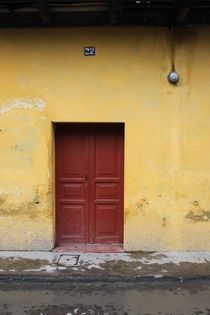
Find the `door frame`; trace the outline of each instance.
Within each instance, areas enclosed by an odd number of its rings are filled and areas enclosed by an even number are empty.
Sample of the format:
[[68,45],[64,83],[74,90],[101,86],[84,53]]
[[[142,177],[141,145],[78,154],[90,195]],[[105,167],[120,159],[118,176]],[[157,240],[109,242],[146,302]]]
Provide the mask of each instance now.
[[[110,126],[119,125],[121,126],[123,142],[122,145],[122,152],[123,150],[122,159],[121,179],[122,183],[122,200],[122,208],[121,212],[122,220],[122,246],[124,243],[124,191],[125,169],[125,123],[123,122],[56,122],[52,122],[54,139],[53,152],[54,158],[53,162],[54,176],[54,248],[58,246],[56,238],[56,212],[58,207],[57,204],[58,200],[56,196],[56,190],[57,192],[56,183],[56,129],[59,125],[62,126],[70,127],[72,125],[83,125],[84,127],[90,125],[103,126],[103,125],[107,127]],[[103,247],[103,244],[96,244],[98,245]]]

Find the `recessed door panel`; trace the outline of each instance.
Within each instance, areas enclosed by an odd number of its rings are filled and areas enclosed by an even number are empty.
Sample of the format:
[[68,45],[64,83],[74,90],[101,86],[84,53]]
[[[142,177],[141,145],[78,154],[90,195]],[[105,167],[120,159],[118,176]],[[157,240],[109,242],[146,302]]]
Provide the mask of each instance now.
[[85,196],[84,197],[85,188],[83,183],[63,183],[62,186],[62,197],[65,198],[79,200],[84,200]]
[[102,132],[95,133],[95,176],[100,177],[101,177],[119,176],[119,172],[118,157],[115,155],[118,155],[119,151],[118,144],[118,140],[117,136],[110,131],[104,132],[106,131]]
[[64,176],[73,177],[80,177],[84,175],[84,160],[85,138],[83,137],[83,133],[78,133],[78,135],[75,131],[71,134],[65,134],[62,143],[63,141],[63,152],[62,156],[63,162],[63,174]]
[[119,124],[58,124],[55,131],[56,135],[56,234],[57,244],[82,242],[83,243],[122,243],[123,239],[123,162],[124,157],[123,146],[123,125]]
[[62,229],[63,233],[62,237],[66,238],[71,237],[76,237],[76,238],[85,236],[84,235],[84,228],[83,230],[84,224],[84,206],[78,205],[63,205],[62,208],[62,214],[63,212],[62,219]]
[[120,197],[119,193],[120,189],[120,187],[119,183],[96,183],[95,192],[95,198],[98,199],[112,199],[117,197],[118,200]]
[[116,234],[117,230],[116,224],[117,216],[117,209],[118,205],[96,205],[95,219],[96,225],[96,237],[99,236],[105,236],[112,235]]

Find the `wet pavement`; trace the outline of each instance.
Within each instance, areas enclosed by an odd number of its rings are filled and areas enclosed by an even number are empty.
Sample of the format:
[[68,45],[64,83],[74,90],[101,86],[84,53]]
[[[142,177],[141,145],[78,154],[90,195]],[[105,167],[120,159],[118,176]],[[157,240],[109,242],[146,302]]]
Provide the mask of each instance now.
[[42,285],[30,283],[26,284],[11,283],[0,285],[0,315],[6,315],[12,314],[17,315],[31,314],[32,315],[55,315],[59,314],[64,315],[72,315],[76,314],[89,315],[102,315],[127,314],[131,315],[146,314],[210,314],[210,281],[192,280],[185,281],[181,279],[178,281],[168,281],[156,280],[148,282],[132,283],[114,283],[106,284],[100,283],[82,284],[76,283],[54,284],[42,284]]
[[210,252],[203,251],[199,252],[194,251],[188,252],[183,251],[173,252],[149,252],[127,253],[92,253],[70,252],[46,252],[36,251],[32,252],[10,251],[0,251],[0,281],[7,281],[8,276],[9,278],[27,280],[28,278],[40,281],[52,280],[62,282],[71,280],[104,281],[108,278],[114,281],[132,281],[143,278],[174,278],[178,279],[181,277],[195,279],[200,277],[210,280]]

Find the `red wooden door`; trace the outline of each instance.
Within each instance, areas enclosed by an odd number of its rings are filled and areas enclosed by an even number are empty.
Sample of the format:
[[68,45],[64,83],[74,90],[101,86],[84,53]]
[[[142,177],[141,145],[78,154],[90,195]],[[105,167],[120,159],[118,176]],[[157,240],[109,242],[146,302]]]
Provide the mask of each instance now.
[[57,244],[72,243],[122,243],[123,239],[123,166],[124,161],[123,144],[123,126],[120,124],[58,124],[56,130],[56,217],[56,232]]

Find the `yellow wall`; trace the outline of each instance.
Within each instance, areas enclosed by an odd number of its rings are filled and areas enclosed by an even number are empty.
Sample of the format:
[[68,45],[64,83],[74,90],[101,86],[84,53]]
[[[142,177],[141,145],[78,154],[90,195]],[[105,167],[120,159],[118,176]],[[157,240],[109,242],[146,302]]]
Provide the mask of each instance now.
[[[125,122],[125,250],[210,250],[210,54],[210,27],[197,28],[177,29],[175,36],[175,52],[176,68],[180,75],[180,83],[176,86],[170,85],[166,79],[171,67],[170,52],[170,31],[166,28],[95,28],[0,30],[0,200],[0,249],[51,249],[54,245],[54,204],[53,133],[52,122]],[[83,57],[83,48],[91,44],[96,47],[96,57]]]

